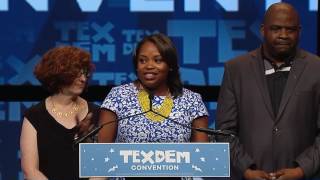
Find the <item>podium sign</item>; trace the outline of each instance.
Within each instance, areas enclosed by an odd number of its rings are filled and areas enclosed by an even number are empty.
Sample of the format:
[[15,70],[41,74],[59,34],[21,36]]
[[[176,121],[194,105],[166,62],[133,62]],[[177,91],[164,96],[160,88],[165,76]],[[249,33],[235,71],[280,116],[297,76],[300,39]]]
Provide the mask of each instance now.
[[79,165],[80,171],[80,177],[134,177],[164,177],[168,176],[173,177],[230,177],[230,169],[229,164],[230,160],[228,143],[94,143],[81,143],[79,150],[80,161]]

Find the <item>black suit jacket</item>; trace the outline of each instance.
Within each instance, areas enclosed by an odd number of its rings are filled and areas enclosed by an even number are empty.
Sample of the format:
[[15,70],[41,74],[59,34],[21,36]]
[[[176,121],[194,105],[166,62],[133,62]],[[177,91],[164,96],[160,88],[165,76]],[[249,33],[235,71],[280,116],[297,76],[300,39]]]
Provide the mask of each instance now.
[[[320,159],[320,137],[319,133],[320,127],[320,105],[320,59],[316,56],[299,49],[293,62],[282,98],[277,116],[274,115],[264,72],[264,67],[262,58],[260,53],[261,49],[257,49],[253,51],[229,61],[225,65],[225,71],[218,101],[216,125],[218,129],[233,131],[237,136],[232,140],[230,145],[231,153],[231,174],[232,178],[237,179],[241,178],[245,170],[250,167],[254,167],[269,172],[274,172],[283,168],[292,168],[298,166],[302,168],[305,174],[306,178],[319,177]],[[224,137],[218,137],[218,141],[225,141]]]

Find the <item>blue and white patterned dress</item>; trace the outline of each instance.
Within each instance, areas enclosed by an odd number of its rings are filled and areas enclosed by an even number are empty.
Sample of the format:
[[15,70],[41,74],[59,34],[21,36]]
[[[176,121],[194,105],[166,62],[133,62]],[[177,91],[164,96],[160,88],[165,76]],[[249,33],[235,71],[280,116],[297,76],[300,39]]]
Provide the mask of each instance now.
[[[168,119],[167,119],[160,123],[148,119],[143,115],[139,115],[129,118],[125,118],[142,112],[142,109],[139,104],[138,97],[138,93],[139,91],[133,83],[130,83],[112,88],[110,92],[105,99],[101,107],[113,111],[117,116],[119,121],[118,124],[118,130],[116,142],[134,143],[151,142],[190,142],[191,136],[191,130],[190,128],[193,120],[202,116],[208,116],[208,113],[200,95],[184,88],[183,91],[183,95],[178,97],[173,100],[174,105]],[[155,96],[152,104],[155,108],[161,105],[166,96]],[[178,124],[185,124],[183,126]]]

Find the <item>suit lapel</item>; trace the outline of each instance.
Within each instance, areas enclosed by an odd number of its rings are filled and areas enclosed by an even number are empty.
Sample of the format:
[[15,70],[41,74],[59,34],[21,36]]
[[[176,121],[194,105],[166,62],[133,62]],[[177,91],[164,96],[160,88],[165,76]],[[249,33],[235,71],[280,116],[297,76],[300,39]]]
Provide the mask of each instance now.
[[262,95],[264,102],[265,105],[272,118],[274,119],[275,117],[272,107],[271,103],[270,94],[269,94],[265,76],[264,71],[265,73],[265,69],[263,63],[263,59],[262,61],[260,50],[261,50],[260,48],[253,51],[251,53],[252,59],[251,63],[254,74],[255,79],[258,86]]
[[284,91],[282,97],[278,112],[276,119],[276,122],[279,121],[282,114],[288,102],[291,97],[300,78],[302,73],[304,70],[306,63],[305,57],[306,55],[303,51],[299,50],[297,55],[296,59],[295,59],[291,69],[289,75]]

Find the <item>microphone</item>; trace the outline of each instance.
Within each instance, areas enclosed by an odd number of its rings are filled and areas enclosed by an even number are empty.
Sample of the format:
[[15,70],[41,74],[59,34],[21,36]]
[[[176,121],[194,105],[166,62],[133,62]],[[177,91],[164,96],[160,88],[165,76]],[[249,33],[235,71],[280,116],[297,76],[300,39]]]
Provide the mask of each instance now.
[[151,111],[150,109],[147,111],[135,114],[128,116],[118,119],[117,119],[113,121],[106,122],[96,127],[87,134],[83,136],[76,139],[75,140],[73,144],[74,146],[82,142],[86,139],[92,136],[93,136],[99,132],[100,130],[101,129],[106,125],[113,123],[118,122],[125,119],[137,116],[142,115]]
[[220,129],[216,130],[211,128],[194,128],[192,129],[197,131],[206,133],[210,135],[218,135],[229,136],[233,138],[234,137],[235,137],[234,133],[232,131],[226,130],[218,130]]
[[152,101],[154,97],[153,93],[152,93],[149,91],[148,90],[149,94],[148,96],[149,100],[149,110],[147,111],[132,115],[118,119],[117,120],[104,123],[96,127],[87,134],[81,137],[75,139],[74,144],[74,146],[82,142],[86,139],[93,136],[99,132],[100,130],[101,129],[106,125],[117,122],[118,120],[118,122],[122,120],[136,116],[142,115],[149,112],[153,112],[152,107]]
[[149,97],[148,95],[149,101],[149,110],[147,111],[136,114],[135,114],[111,121],[104,123],[96,127],[87,134],[83,136],[76,139],[75,140],[73,145],[75,146],[76,145],[82,142],[86,139],[96,134],[106,125],[113,123],[118,122],[125,119],[141,115],[151,112],[157,115],[169,120],[174,123],[186,128],[197,131],[207,133],[205,134],[214,135],[220,135],[232,137],[232,138],[236,136],[234,134],[232,131],[226,130],[217,130],[210,128],[195,128],[181,123],[171,118],[165,116],[153,110],[152,103],[154,96],[152,93],[149,93]]
[[171,118],[165,116],[153,110],[152,106],[152,102],[154,97],[155,96],[151,93],[150,92],[148,98],[149,96],[150,107],[149,111],[157,115],[169,120],[174,123],[186,128],[197,131],[207,133],[205,134],[212,135],[218,135],[229,136],[233,138],[235,136],[232,131],[226,130],[217,130],[210,128],[195,128],[181,123]]
[[226,136],[235,137],[235,136],[232,131],[226,130],[217,130],[210,128],[197,128],[186,125],[179,122],[171,118],[163,116],[163,115],[155,111],[154,111],[151,109],[150,111],[155,114],[169,120],[175,124],[177,124],[183,127],[193,130],[206,133],[206,134],[213,135],[222,135]]

